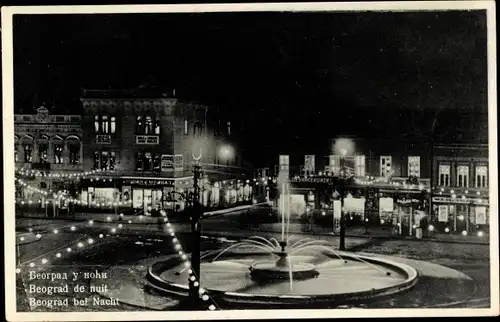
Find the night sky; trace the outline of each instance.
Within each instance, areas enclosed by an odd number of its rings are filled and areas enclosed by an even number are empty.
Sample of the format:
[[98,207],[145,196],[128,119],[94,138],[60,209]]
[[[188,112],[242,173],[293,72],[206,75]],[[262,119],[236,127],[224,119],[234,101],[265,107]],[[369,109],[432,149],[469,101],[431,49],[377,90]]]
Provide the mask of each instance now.
[[74,110],[78,103],[80,89],[133,88],[143,85],[175,88],[180,96],[215,105],[241,118],[245,136],[250,141],[265,141],[274,154],[278,143],[285,149],[318,136],[333,137],[343,133],[350,133],[360,136],[392,135],[406,131],[428,134],[436,117],[448,120],[437,125],[436,132],[484,123],[487,110],[486,18],[485,11],[463,11],[457,12],[386,13],[244,13],[182,14],[19,16],[14,18],[15,96],[16,111],[30,112],[42,102],[56,106],[57,111]]

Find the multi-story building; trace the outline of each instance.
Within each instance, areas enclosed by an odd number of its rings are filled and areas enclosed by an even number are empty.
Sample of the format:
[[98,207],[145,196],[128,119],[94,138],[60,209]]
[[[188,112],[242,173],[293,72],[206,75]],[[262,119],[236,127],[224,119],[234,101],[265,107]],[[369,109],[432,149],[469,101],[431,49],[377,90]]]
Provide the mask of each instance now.
[[[40,189],[50,189],[54,191],[67,190],[72,177],[76,179],[75,174],[83,172],[83,155],[81,115],[51,115],[49,109],[43,106],[37,109],[35,114],[14,114],[14,128],[15,134],[14,153],[17,175],[29,182],[30,186]],[[24,189],[19,191],[17,197],[34,202],[43,202],[44,196],[33,190]]]
[[114,201],[131,202],[135,208],[150,207],[182,207],[185,194],[193,187],[192,158],[201,156],[200,161],[206,175],[210,181],[226,180],[234,177],[234,171],[241,162],[241,156],[236,152],[240,149],[234,144],[232,139],[235,133],[230,120],[225,120],[218,111],[205,105],[176,98],[175,91],[167,92],[146,92],[142,90],[116,91],[112,90],[85,90],[81,99],[84,112],[83,121],[84,139],[84,170],[101,170],[98,176],[88,177],[84,182],[83,196],[89,203]]
[[432,198],[433,206],[432,216],[434,221],[446,225],[449,230],[462,231],[469,231],[471,226],[489,226],[489,179],[488,144],[472,143],[474,144],[458,144],[438,145],[434,146],[433,171],[432,180],[434,189]]

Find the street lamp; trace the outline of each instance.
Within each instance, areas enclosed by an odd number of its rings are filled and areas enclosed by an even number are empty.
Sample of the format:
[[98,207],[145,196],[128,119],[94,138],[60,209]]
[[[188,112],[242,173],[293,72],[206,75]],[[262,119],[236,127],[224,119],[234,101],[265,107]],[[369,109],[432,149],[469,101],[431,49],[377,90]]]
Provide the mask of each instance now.
[[340,161],[340,166],[342,175],[341,182],[340,194],[341,200],[341,204],[340,227],[340,233],[339,250],[344,251],[345,249],[345,237],[346,231],[344,213],[344,206],[345,184],[345,160],[344,158],[347,153],[347,151],[345,148],[341,148],[339,152],[340,152],[341,156]]

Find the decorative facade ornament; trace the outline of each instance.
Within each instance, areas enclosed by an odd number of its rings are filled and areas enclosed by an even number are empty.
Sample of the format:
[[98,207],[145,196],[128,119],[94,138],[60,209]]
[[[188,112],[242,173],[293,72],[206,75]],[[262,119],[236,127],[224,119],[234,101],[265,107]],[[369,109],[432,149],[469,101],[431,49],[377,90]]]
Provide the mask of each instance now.
[[37,109],[37,114],[36,118],[37,122],[42,123],[47,123],[49,120],[49,113],[48,109],[43,106],[42,106]]

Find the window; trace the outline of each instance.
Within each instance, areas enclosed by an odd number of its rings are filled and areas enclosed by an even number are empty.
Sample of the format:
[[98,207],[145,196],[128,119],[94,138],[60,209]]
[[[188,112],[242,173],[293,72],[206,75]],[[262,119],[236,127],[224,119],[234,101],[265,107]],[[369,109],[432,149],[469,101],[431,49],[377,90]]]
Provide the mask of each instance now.
[[116,117],[113,116],[109,119],[111,120],[110,125],[111,123],[111,132],[112,134],[116,133]]
[[151,116],[146,116],[145,121],[145,123],[144,134],[148,135],[153,133],[153,121]]
[[358,176],[362,177],[365,176],[365,156],[363,155],[356,155],[355,158],[355,175]]
[[46,143],[39,143],[38,148],[39,146],[39,154],[40,162],[44,163],[48,162],[48,144]]
[[384,177],[389,176],[392,172],[392,157],[390,156],[380,156],[380,176]]
[[64,147],[62,142],[58,143],[54,143],[54,162],[57,164],[62,164],[64,163],[63,156],[63,149]]
[[188,121],[186,118],[184,121],[184,135],[188,135]]
[[32,145],[30,144],[25,144],[23,145],[24,157],[24,162],[27,163],[31,163],[32,161]]
[[142,152],[137,152],[136,157],[136,170],[138,171],[142,171],[144,168],[143,164],[144,158],[144,156]]
[[231,136],[231,123],[229,120],[226,125],[227,127],[227,135],[230,136]]
[[137,116],[136,121],[136,133],[138,134],[142,134],[143,132],[143,117],[141,116]]
[[280,155],[279,157],[280,171],[289,171],[289,155]]
[[153,171],[160,171],[161,169],[161,155],[157,154],[156,153],[153,157]]
[[99,116],[97,115],[95,116],[94,117],[94,130],[96,134],[106,134],[115,133],[116,131],[116,117],[112,116],[103,115]]
[[144,155],[144,168],[142,168],[146,171],[151,171],[152,169],[153,157],[151,152],[145,152]]
[[101,151],[101,158],[100,163],[101,161],[100,168],[103,170],[107,170],[109,165],[109,155],[108,151]]
[[154,134],[159,135],[160,135],[160,120],[158,115],[155,119]]
[[439,165],[439,186],[449,186],[450,184],[450,175],[451,169],[450,165]]
[[80,162],[80,144],[75,142],[74,144],[73,142],[69,144],[69,163],[73,165],[79,164]]
[[408,176],[411,177],[415,177],[419,178],[420,176],[420,157],[418,156],[409,156],[408,159]]
[[462,187],[468,187],[469,185],[469,167],[467,166],[458,166],[457,169],[457,186]]
[[201,122],[196,122],[193,127],[193,133],[195,137],[198,137],[202,136],[203,130],[203,126]]
[[488,173],[487,166],[476,166],[476,187],[479,188],[486,188],[488,185],[487,181],[487,177]]
[[20,161],[17,159],[19,158],[18,153],[18,145],[17,141],[14,145],[14,152],[15,162],[16,162]]
[[99,151],[94,151],[93,156],[93,169],[99,169],[100,161],[100,155]]

